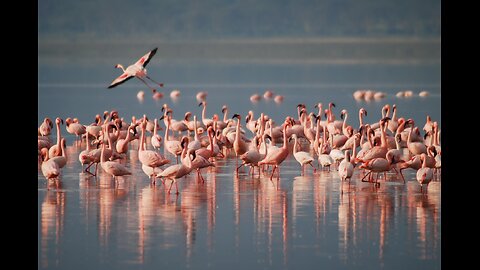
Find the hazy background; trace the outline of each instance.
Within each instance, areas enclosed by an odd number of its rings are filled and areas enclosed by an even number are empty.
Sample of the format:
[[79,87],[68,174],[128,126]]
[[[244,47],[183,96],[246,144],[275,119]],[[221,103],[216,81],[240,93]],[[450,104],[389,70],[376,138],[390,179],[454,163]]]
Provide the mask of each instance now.
[[[368,64],[407,65],[436,65],[435,76],[427,76],[433,82],[439,82],[440,66],[440,0],[382,0],[270,1],[219,1],[215,0],[197,1],[179,1],[175,0],[159,1],[77,1],[43,0],[38,2],[38,36],[39,82],[50,83],[54,80],[39,69],[45,65],[53,65],[56,69],[55,82],[70,81],[89,83],[103,83],[101,79],[96,80],[89,74],[81,73],[71,74],[62,67],[91,64],[108,67],[94,72],[110,77],[119,73],[110,67],[117,63],[129,64],[154,47],[160,47],[157,55],[149,65],[163,67],[163,74],[175,82],[199,83],[206,75],[193,78],[189,73],[198,73],[201,69],[187,69],[202,64],[256,64],[277,66],[286,64],[343,66],[348,65]],[[177,64],[182,64],[184,77],[170,78],[168,73],[169,68],[175,69]]]

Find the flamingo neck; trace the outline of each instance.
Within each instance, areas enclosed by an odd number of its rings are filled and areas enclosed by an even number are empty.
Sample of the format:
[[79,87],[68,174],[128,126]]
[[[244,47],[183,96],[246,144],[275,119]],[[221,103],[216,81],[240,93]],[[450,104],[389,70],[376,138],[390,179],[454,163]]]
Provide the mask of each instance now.
[[363,124],[363,112],[361,109],[359,112],[359,120],[360,126],[363,126],[364,122]]
[[[199,140],[197,130],[197,123],[196,116],[194,116],[194,138],[197,142]],[[203,119],[204,112],[202,112],[202,117]],[[204,109],[205,111],[205,106]]]
[[347,124],[346,124],[348,116],[348,113],[343,114],[345,115],[343,123],[342,128],[343,133],[346,133],[346,130]]
[[123,65],[119,64],[117,64],[117,68],[123,69],[122,70],[123,72],[127,72],[126,71]]
[[237,120],[236,131],[235,138],[235,140],[238,144],[240,141],[240,123],[241,119],[240,116]]
[[206,108],[206,104],[204,103],[202,111],[202,121],[206,120],[205,119]]
[[56,123],[57,133],[57,143],[59,150],[60,148],[61,134],[60,127],[60,123]]
[[225,109],[223,115],[224,113],[223,122],[226,123],[227,123],[228,119],[227,120],[228,110],[227,108]]
[[354,140],[354,144],[352,153],[352,157],[355,158],[356,158],[356,156],[357,152],[356,154],[357,148],[357,142],[358,141]]
[[289,125],[285,124],[283,130],[283,149],[287,149],[287,131],[286,133],[287,127]]
[[396,113],[397,115],[396,111],[397,111],[396,107],[397,106],[393,107],[392,119],[390,120],[395,121],[397,121],[397,118]]
[[106,144],[102,143],[102,148],[100,158],[100,162],[103,163],[105,162],[104,151],[105,153],[105,145]]
[[90,147],[89,136],[88,132],[84,133],[86,134],[86,150],[88,153],[91,149]]
[[411,139],[414,127],[413,123],[412,126],[410,129],[407,140],[407,142],[409,145],[412,141]]
[[64,143],[61,143],[61,146],[62,156],[67,159],[66,148],[65,150]]
[[213,131],[209,131],[208,134],[209,141],[210,145],[210,149],[213,155],[214,150],[213,141],[213,135],[214,131],[212,130]]
[[164,140],[166,143],[169,139],[168,137],[168,133],[170,126],[170,119],[168,118],[167,120],[165,133]]
[[156,118],[154,121],[154,128],[153,135],[157,135],[157,129],[158,121]]
[[380,124],[381,140],[381,145],[382,147],[386,147],[388,146],[386,137],[385,128],[387,126],[385,121],[382,126],[382,124]]
[[139,151],[144,151],[144,145],[145,139],[146,127],[145,129],[142,123],[142,133],[141,137],[138,151],[141,152]]
[[297,137],[295,136],[294,140],[294,144],[293,151],[294,154],[297,153]]

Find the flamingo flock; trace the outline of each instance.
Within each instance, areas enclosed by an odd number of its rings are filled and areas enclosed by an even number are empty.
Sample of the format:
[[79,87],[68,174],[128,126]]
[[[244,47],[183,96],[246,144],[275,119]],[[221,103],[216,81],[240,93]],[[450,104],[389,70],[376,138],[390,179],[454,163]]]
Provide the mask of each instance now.
[[[163,184],[171,182],[166,190],[169,194],[174,184],[178,195],[177,181],[194,171],[203,183],[202,170],[216,166],[218,159],[235,159],[236,166],[232,174],[242,173],[242,167],[249,167],[249,172],[252,176],[266,174],[271,181],[280,179],[282,165],[290,154],[298,163],[299,173],[303,175],[309,173],[315,174],[322,173],[338,174],[340,182],[360,181],[371,183],[377,188],[380,184],[379,179],[394,181],[405,183],[404,169],[415,170],[421,192],[427,189],[429,182],[440,179],[441,161],[440,128],[438,122],[427,116],[425,125],[419,127],[414,120],[401,117],[395,105],[386,104],[378,114],[376,122],[367,123],[364,118],[368,112],[362,107],[358,112],[360,127],[354,127],[348,122],[349,113],[346,109],[340,110],[340,120],[336,120],[333,102],[324,107],[322,103],[316,103],[310,112],[305,104],[297,104],[297,115],[274,120],[265,113],[250,111],[242,115],[235,111],[230,118],[227,104],[218,109],[224,116],[208,115],[206,95],[202,95],[199,106],[203,106],[200,118],[191,112],[176,112],[165,103],[158,117],[149,120],[146,115],[138,118],[132,115],[130,123],[121,117],[119,111],[107,111],[97,114],[92,124],[86,125],[71,117],[64,120],[57,117],[54,122],[47,116],[38,128],[38,144],[39,166],[45,178],[49,180],[58,180],[67,161],[66,140],[62,135],[62,124],[69,134],[75,135],[75,143],[84,148],[77,157],[82,166],[82,172],[96,176],[101,169],[116,181],[120,178],[128,178],[134,169],[126,164],[128,150],[137,152],[143,171],[155,186],[159,179]],[[155,52],[144,55],[144,66]],[[50,136],[56,133],[55,142]],[[157,134],[164,129],[164,136]],[[182,116],[175,120],[174,115]],[[265,96],[272,96],[270,91]]]

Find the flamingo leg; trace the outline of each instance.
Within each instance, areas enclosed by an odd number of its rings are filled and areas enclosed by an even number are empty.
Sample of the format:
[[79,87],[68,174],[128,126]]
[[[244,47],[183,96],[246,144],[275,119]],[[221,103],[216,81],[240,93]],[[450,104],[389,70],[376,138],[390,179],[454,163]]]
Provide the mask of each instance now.
[[316,169],[311,163],[308,163],[311,167],[312,165],[313,171],[314,169],[313,173],[316,173]]
[[367,182],[369,181],[364,181],[365,178],[370,174],[371,174],[371,171],[370,171],[366,174],[365,175],[361,180],[363,182]]
[[172,180],[171,184],[168,190],[168,193],[169,195],[174,182],[174,180]]
[[146,81],[141,78],[137,76],[135,77],[142,81],[145,85],[153,91],[154,89],[156,92],[156,89],[151,87],[151,86],[146,83]]
[[163,83],[159,83],[152,79],[147,75],[145,75],[146,78],[157,84],[161,87],[163,87],[164,84]]
[[274,173],[277,167],[278,166],[274,166],[272,172],[271,177],[270,175],[270,180],[272,180]]
[[176,192],[177,196],[179,193],[178,189],[178,185],[176,181],[175,182]]

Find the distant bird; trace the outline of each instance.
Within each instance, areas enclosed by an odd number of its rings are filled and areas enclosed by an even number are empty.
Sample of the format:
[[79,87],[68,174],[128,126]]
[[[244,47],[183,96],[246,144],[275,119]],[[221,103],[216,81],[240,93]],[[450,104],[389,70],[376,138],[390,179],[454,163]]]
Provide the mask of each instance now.
[[115,68],[120,68],[123,70],[123,74],[116,78],[108,87],[109,89],[121,84],[134,77],[135,77],[142,81],[148,87],[153,91],[154,89],[143,79],[146,78],[157,84],[161,87],[163,87],[163,83],[159,83],[150,78],[147,74],[146,66],[150,61],[157,51],[157,47],[143,56],[136,62],[125,69],[123,65],[119,64],[115,65]]

